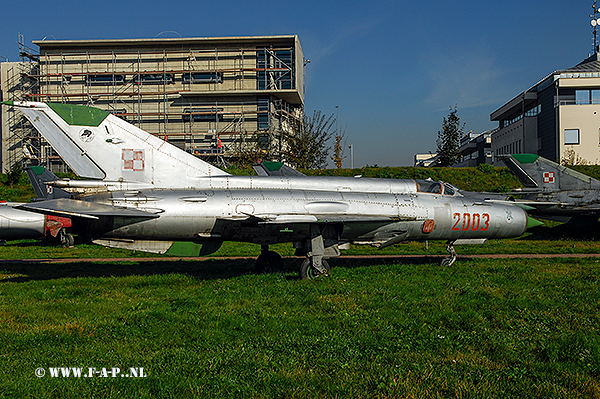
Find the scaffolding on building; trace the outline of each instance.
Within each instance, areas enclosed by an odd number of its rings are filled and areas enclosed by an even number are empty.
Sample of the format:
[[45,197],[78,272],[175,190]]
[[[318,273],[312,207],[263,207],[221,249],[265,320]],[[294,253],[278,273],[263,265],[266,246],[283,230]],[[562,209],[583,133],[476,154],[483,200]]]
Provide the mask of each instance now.
[[[29,71],[19,71],[19,79],[32,84],[23,88],[21,96],[26,99],[87,105],[102,108],[153,134],[171,142],[184,150],[213,162],[223,165],[236,156],[236,148],[242,136],[267,136],[273,148],[272,156],[281,156],[281,130],[293,125],[290,120],[301,120],[304,112],[303,101],[295,86],[294,47],[261,48],[240,46],[236,47],[202,49],[186,48],[158,50],[60,51],[55,53],[48,51],[37,54],[23,44],[20,36],[19,44],[21,56],[38,65]],[[33,133],[22,130],[14,140],[23,142]],[[43,145],[36,147],[40,158],[50,163]]]
[[[22,115],[13,109],[6,113],[6,120],[4,124],[8,133],[3,135],[2,141],[3,153],[3,162],[5,171],[10,169],[16,165],[37,164],[41,158],[54,155],[41,153],[42,148],[40,135]],[[5,78],[5,85],[8,89],[4,94],[4,100],[20,101],[39,91],[39,80],[30,77],[39,71],[39,58],[37,53],[32,49],[24,44],[23,36],[19,33],[19,63],[6,63]]]

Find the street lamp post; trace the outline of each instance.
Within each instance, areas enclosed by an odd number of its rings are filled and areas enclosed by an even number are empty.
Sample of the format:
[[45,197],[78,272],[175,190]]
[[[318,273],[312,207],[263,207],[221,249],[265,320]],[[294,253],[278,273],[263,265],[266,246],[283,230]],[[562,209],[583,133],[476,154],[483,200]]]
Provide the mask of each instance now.
[[350,149],[351,165],[351,169],[354,169],[354,165],[353,148],[353,144],[347,144],[348,148]]

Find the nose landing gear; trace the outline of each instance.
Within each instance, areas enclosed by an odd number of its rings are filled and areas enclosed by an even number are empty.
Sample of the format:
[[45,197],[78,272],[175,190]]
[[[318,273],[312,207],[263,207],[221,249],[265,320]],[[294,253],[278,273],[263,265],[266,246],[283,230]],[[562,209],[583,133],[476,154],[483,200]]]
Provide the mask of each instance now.
[[456,260],[457,256],[456,252],[454,248],[455,240],[449,240],[447,243],[446,251],[450,253],[450,255],[448,258],[444,258],[441,262],[441,266],[444,267],[448,267],[453,265],[453,264]]

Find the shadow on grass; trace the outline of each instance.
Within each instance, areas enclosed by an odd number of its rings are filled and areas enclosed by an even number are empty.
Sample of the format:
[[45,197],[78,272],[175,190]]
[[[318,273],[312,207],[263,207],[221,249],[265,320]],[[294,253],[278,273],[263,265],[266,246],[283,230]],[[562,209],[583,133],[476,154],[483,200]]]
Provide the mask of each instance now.
[[[7,274],[13,274],[17,276],[4,278],[0,282],[25,282],[35,280],[45,280],[65,278],[90,277],[108,277],[137,276],[167,274],[183,274],[201,280],[228,279],[251,274],[255,274],[255,259],[209,259],[201,261],[184,260],[170,261],[141,261],[129,260],[125,261],[49,263],[33,261],[5,261],[0,264],[0,270]],[[392,257],[386,258],[345,257],[328,260],[332,268],[334,277],[336,268],[355,268],[386,264],[424,264],[439,263],[440,258],[427,256],[401,257]],[[282,272],[287,280],[298,280],[298,272],[302,259],[294,258],[285,258],[284,263],[284,268]]]
[[569,222],[560,224],[550,227],[546,225],[538,226],[531,228],[526,231],[531,234],[521,238],[525,240],[562,240],[585,241],[600,241],[600,223],[594,218],[580,218],[572,218]]

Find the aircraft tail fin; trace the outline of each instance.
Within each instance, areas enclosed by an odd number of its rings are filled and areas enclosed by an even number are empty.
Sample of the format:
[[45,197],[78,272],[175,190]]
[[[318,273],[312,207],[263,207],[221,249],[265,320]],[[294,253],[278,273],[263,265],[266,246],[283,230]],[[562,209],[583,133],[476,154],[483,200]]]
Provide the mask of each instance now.
[[600,181],[534,154],[514,154],[501,156],[502,160],[505,164],[517,177],[526,188],[539,188],[545,191],[570,190],[600,189]]
[[154,136],[106,111],[90,107],[69,104],[9,101],[2,104],[19,108],[31,123],[52,146],[77,175],[89,178],[114,181],[137,182],[168,188],[182,188],[189,187],[191,182],[200,177],[222,175],[227,173],[178,148],[159,137]]
[[28,167],[25,170],[38,200],[42,200],[64,198],[71,198],[71,194],[64,190],[45,184],[48,182],[58,180],[58,177],[42,166],[34,166]]

